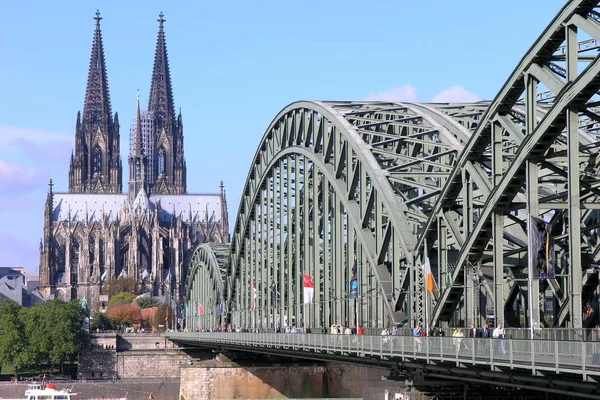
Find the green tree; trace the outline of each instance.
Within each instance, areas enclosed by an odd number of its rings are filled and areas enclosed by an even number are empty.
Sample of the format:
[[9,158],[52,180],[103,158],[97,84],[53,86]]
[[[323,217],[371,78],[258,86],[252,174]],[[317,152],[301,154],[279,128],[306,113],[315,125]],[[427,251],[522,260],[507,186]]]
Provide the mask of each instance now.
[[125,292],[135,294],[139,294],[140,287],[139,283],[135,278],[131,277],[121,277],[123,278],[114,279],[109,282],[108,287],[109,294],[113,296],[117,294]]
[[49,361],[53,364],[60,365],[62,373],[64,363],[76,361],[79,352],[85,343],[87,336],[82,329],[85,317],[85,313],[79,302],[75,300],[66,303],[60,300],[54,300],[47,303],[49,307],[49,312],[47,316],[50,320],[52,324],[50,335],[53,345],[49,354]]
[[111,297],[109,301],[108,306],[110,308],[117,305],[126,304],[130,304],[134,301],[137,296],[133,293],[121,292]]
[[50,338],[51,325],[49,320],[46,316],[48,305],[45,303],[41,303],[36,306],[22,309],[21,317],[24,325],[24,331],[27,342],[27,345],[23,352],[22,356],[26,365],[31,366],[37,366],[41,368],[42,364],[49,363],[49,355],[52,345]]
[[20,305],[10,300],[0,300],[0,370],[3,365],[9,364],[15,366],[15,373],[21,367],[24,360],[22,356],[23,351],[26,346],[26,341],[25,337],[22,333],[24,329],[22,321],[19,316],[22,308]]
[[102,330],[109,330],[114,329],[112,320],[104,313],[100,312],[96,312],[93,317],[92,322],[90,329],[93,331],[95,331],[99,329]]
[[144,297],[146,298],[141,298],[137,300],[137,302],[141,309],[145,309],[159,306],[161,303],[157,298],[151,297]]
[[47,363],[60,366],[62,371],[65,362],[76,361],[79,352],[86,342],[87,336],[82,328],[85,316],[83,310],[78,301],[74,300],[67,303],[57,299],[32,307],[23,309],[22,315],[27,343],[23,356],[26,364],[40,366]]

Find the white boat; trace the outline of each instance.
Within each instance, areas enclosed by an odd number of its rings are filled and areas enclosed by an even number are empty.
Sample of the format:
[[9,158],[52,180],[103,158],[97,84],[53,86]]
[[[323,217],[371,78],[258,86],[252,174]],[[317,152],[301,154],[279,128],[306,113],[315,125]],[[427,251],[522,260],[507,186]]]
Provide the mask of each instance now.
[[[45,384],[41,383],[34,383],[28,384],[28,388],[25,392],[26,400],[72,400],[72,396],[78,395],[74,393],[67,389],[57,390],[54,384],[50,383]],[[127,397],[117,398],[107,398],[103,397],[102,399],[87,398],[86,400],[127,400]],[[153,399],[151,394],[149,399]]]
[[38,383],[32,383],[28,385],[28,388],[25,392],[26,400],[71,400],[71,396],[77,395],[67,390],[57,390],[54,384],[49,383],[45,385]]

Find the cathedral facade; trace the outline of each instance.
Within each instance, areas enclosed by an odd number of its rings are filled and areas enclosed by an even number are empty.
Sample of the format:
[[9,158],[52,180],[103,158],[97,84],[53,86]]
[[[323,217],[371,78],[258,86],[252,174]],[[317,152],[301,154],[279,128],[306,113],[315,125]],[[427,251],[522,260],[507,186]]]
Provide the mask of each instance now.
[[45,207],[43,239],[40,244],[40,292],[47,298],[86,299],[93,311],[102,310],[108,300],[107,286],[112,280],[128,276],[137,279],[145,292],[172,297],[176,301],[182,297],[187,270],[194,246],[207,242],[229,242],[229,232],[227,202],[222,182],[219,192],[211,194],[187,194],[187,171],[184,154],[182,114],[176,115],[168,61],[163,14],[159,18],[159,29],[153,68],[148,109],[142,112],[138,99],[136,114],[130,135],[128,191],[123,194],[118,113],[112,114],[100,24],[101,16],[97,13],[83,112],[77,114],[74,150],[70,159],[68,192],[57,192],[50,181]]

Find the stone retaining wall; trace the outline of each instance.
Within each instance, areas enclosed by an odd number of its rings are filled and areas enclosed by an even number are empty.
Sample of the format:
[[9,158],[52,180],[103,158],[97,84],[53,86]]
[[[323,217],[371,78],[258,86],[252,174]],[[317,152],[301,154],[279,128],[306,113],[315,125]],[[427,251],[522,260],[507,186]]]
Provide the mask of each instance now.
[[181,367],[180,394],[185,400],[200,399],[239,399],[314,398],[349,398],[382,399],[386,389],[394,388],[401,389],[405,387],[404,382],[382,380],[382,376],[387,375],[390,370],[337,363],[294,364],[242,365],[231,362],[220,362],[216,360],[211,360]]
[[117,353],[116,356],[117,375],[119,379],[152,378],[180,378],[180,368],[182,364],[189,364],[194,358],[185,353],[175,350],[159,350],[157,351],[133,351]]

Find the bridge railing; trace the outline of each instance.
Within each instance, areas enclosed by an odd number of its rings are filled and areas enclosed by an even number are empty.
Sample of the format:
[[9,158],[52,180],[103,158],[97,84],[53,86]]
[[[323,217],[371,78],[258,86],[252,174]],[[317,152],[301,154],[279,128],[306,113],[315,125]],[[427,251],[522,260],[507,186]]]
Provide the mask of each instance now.
[[533,375],[540,371],[547,371],[576,374],[585,379],[589,376],[600,376],[600,342],[541,340],[530,340],[467,338],[358,335],[298,334],[270,333],[228,333],[174,332],[166,335],[171,339],[177,342],[209,347],[221,347],[260,352],[271,349],[276,352],[295,353],[300,356],[318,359],[320,354],[332,354],[353,357],[359,357],[420,360],[427,362],[451,362],[463,367],[474,366],[490,368],[519,368],[532,371]]
[[[579,341],[600,341],[600,329],[596,328],[536,328],[532,330],[528,328],[505,328],[506,338],[518,340],[528,340],[532,339],[537,340]],[[413,328],[407,327],[402,327],[397,330],[397,335],[402,336],[414,336],[413,332]],[[380,335],[381,329],[379,328],[365,328],[365,334]],[[456,327],[444,329],[447,336],[451,336]],[[468,332],[468,327],[461,327],[466,336]],[[490,336],[495,327],[490,327]]]

